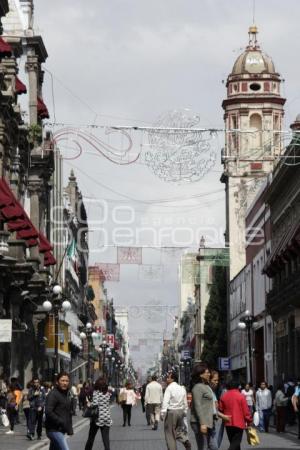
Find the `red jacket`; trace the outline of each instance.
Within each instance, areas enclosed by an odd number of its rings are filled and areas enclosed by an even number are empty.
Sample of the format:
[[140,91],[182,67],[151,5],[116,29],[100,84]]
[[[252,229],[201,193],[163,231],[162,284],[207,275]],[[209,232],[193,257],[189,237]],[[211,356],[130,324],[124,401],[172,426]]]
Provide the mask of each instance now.
[[231,426],[243,429],[245,429],[247,424],[249,424],[253,421],[245,398],[238,389],[231,389],[223,394],[219,402],[219,411],[226,415],[231,416],[231,420],[229,422],[225,422],[225,426]]

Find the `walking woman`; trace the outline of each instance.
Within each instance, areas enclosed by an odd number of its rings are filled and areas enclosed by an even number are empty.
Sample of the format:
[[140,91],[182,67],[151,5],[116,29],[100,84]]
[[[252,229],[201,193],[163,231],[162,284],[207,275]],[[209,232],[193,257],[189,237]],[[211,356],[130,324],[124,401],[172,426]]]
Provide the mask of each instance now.
[[30,440],[30,431],[29,433],[30,427],[30,422],[29,418],[30,410],[30,402],[28,398],[29,389],[31,388],[31,381],[27,383],[26,388],[23,389],[22,394],[22,406],[24,414],[26,419],[27,436]]
[[50,445],[49,450],[69,450],[66,440],[65,435],[73,435],[72,420],[72,407],[71,396],[69,390],[70,379],[69,374],[65,372],[61,372],[58,376],[56,386],[48,395],[46,399],[46,404],[45,411],[46,419],[45,423],[46,433],[50,441]]
[[217,450],[217,448],[214,444],[215,440],[213,435],[214,423],[214,416],[216,413],[215,403],[213,393],[211,387],[209,386],[210,376],[210,372],[207,365],[203,363],[195,365],[192,376],[192,394],[191,421],[191,426],[194,432],[198,450],[202,450],[206,449]]
[[20,403],[21,403],[22,398],[22,394],[19,388],[17,388],[16,384],[12,383],[9,387],[7,394],[7,414],[10,424],[10,430],[5,433],[8,434],[14,434],[14,427],[17,421],[17,417]]
[[88,439],[84,450],[92,450],[93,444],[97,433],[99,428],[101,432],[104,450],[110,450],[109,434],[112,423],[110,408],[110,394],[108,391],[108,384],[104,378],[100,378],[95,382],[91,405],[94,405],[98,407],[98,417],[95,419],[91,419]]
[[132,406],[135,406],[137,397],[134,391],[132,384],[129,382],[127,382],[124,388],[121,389],[119,394],[122,399],[124,398],[125,399],[121,401],[121,406],[123,410],[123,427],[127,426],[126,425],[126,422],[128,422],[128,426],[131,426],[131,416]]
[[219,404],[219,410],[224,414],[231,418],[225,424],[227,435],[230,443],[229,450],[241,450],[241,446],[240,448],[244,430],[252,423],[252,418],[244,395],[240,393],[238,387],[238,383],[232,382],[228,384],[228,391],[224,393],[220,399]]
[[275,395],[274,404],[276,411],[276,430],[278,433],[283,432],[285,432],[285,430],[287,411],[288,397],[285,395],[284,390],[284,386],[283,384],[279,385],[279,386]]

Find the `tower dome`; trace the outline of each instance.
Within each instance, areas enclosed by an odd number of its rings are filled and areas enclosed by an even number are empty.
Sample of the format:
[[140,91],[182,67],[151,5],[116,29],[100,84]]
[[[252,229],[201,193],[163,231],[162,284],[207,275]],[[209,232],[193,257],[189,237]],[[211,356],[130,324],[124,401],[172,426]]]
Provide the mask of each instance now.
[[233,75],[250,74],[260,74],[265,73],[272,74],[276,74],[275,68],[274,64],[272,60],[269,56],[262,52],[257,42],[257,38],[258,30],[256,26],[251,26],[248,33],[249,35],[249,44],[246,48],[244,52],[239,56],[235,62],[231,74]]

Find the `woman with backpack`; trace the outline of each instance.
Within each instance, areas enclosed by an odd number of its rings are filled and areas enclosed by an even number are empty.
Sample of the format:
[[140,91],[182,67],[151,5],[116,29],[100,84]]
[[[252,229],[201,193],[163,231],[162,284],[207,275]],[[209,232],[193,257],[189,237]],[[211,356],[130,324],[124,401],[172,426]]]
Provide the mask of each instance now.
[[105,378],[98,378],[95,383],[93,392],[92,396],[92,400],[89,406],[98,406],[98,413],[96,418],[92,418],[90,422],[90,426],[88,438],[85,448],[85,450],[92,450],[93,444],[97,433],[100,428],[103,444],[105,450],[110,450],[110,445],[109,434],[112,423],[110,409],[110,394],[108,390],[108,385]]

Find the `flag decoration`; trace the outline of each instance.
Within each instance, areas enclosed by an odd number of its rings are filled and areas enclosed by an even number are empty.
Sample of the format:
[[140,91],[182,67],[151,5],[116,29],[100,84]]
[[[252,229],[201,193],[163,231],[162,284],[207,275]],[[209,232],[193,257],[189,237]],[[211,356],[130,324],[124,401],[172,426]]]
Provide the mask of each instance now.
[[120,280],[120,265],[118,264],[104,263],[96,263],[96,265],[102,272],[104,276],[106,281],[117,282],[121,281]]
[[142,248],[140,247],[118,247],[117,250],[117,260],[118,264],[134,264],[141,265],[142,263]]

